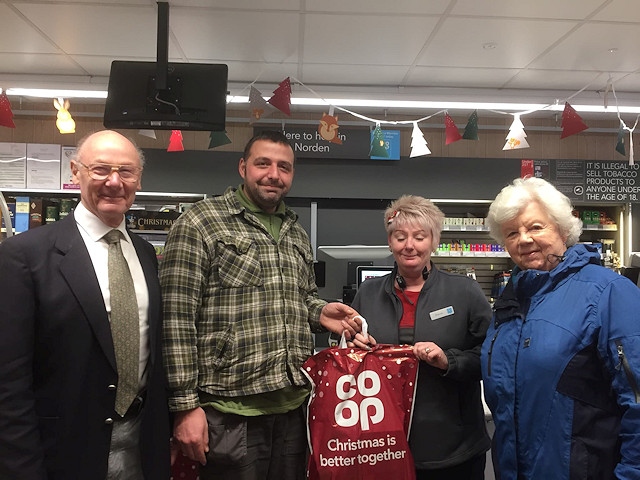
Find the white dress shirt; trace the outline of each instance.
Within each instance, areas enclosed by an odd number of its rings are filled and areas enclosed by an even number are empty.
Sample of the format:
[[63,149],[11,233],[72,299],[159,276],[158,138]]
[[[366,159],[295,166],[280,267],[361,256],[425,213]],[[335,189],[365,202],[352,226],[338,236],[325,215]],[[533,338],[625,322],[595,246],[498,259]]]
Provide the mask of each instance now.
[[[88,251],[99,283],[108,316],[111,312],[108,273],[108,243],[102,237],[113,228],[106,225],[80,202],[74,211],[75,220]],[[148,318],[149,295],[144,273],[132,242],[125,228],[125,219],[123,215],[122,223],[116,228],[122,232],[121,245],[123,254],[128,264],[133,280],[139,313],[140,341],[139,370],[140,390],[146,385],[146,368],[149,355]]]

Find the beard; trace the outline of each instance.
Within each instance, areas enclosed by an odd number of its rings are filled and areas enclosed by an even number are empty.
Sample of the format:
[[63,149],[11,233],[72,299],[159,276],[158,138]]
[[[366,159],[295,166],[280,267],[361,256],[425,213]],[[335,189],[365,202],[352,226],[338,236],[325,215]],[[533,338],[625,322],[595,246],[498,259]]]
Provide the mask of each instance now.
[[250,187],[245,186],[245,192],[254,203],[263,210],[268,212],[276,209],[284,198],[288,190],[281,184],[260,184]]

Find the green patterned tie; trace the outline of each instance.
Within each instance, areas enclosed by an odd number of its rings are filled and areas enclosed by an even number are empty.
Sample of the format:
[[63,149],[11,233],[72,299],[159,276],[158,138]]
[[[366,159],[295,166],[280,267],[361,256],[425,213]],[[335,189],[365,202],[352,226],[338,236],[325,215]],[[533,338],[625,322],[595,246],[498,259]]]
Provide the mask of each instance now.
[[133,280],[127,263],[123,255],[120,244],[121,232],[115,229],[107,233],[104,237],[109,244],[108,253],[108,267],[111,313],[111,329],[116,359],[118,375],[118,381],[115,410],[119,415],[124,416],[138,392],[139,382],[138,374],[139,364],[139,344],[140,338],[138,309]]

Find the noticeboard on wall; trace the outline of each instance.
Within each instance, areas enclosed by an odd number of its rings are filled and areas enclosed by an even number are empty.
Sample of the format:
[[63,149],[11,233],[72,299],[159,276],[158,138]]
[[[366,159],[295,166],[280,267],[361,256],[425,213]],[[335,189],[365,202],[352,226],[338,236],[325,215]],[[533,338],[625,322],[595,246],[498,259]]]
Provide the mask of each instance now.
[[640,203],[640,164],[629,165],[628,161],[543,160],[521,160],[521,176],[531,175],[548,180],[552,183],[574,203],[614,204],[625,203]]

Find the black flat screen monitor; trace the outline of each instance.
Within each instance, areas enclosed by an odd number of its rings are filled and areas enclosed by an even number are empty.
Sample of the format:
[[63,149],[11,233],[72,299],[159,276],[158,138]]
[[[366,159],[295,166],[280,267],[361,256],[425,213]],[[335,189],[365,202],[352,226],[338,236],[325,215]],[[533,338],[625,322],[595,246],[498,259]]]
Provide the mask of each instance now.
[[156,88],[157,62],[112,61],[108,87],[108,95],[105,103],[104,124],[105,128],[125,129],[184,130],[207,131],[225,131],[228,68],[226,64],[172,63],[168,63],[166,88],[161,90]]
[[365,281],[370,278],[378,277],[382,276],[387,275],[392,272],[393,268],[392,266],[359,266],[356,268],[357,278],[357,288]]

